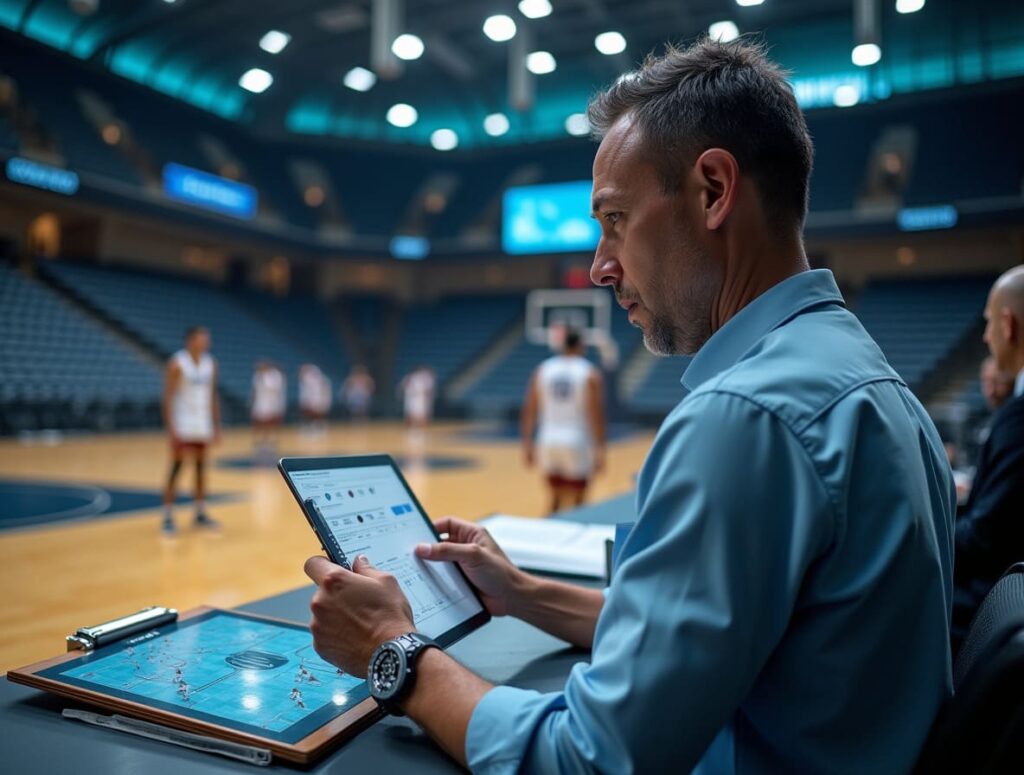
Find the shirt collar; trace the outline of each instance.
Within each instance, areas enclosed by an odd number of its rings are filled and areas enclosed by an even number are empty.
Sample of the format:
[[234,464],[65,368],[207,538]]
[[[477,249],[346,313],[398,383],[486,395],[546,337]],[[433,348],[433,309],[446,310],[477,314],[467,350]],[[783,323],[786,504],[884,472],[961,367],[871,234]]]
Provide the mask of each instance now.
[[1014,396],[1017,397],[1024,396],[1024,368],[1018,373],[1015,381]]
[[831,271],[825,269],[802,271],[786,279],[763,293],[744,307],[709,339],[693,358],[683,375],[681,382],[688,394],[705,382],[733,365],[759,340],[769,332],[810,308],[825,303],[845,304]]

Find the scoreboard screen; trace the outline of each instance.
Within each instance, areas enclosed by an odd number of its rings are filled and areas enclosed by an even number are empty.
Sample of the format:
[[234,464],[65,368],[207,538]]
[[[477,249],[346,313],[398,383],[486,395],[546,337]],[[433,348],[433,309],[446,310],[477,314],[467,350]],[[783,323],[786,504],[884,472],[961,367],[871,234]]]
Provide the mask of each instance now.
[[507,188],[503,198],[503,216],[502,245],[505,252],[511,254],[527,254],[592,251],[597,245],[600,237],[600,226],[591,216],[591,181],[585,180],[569,182]]

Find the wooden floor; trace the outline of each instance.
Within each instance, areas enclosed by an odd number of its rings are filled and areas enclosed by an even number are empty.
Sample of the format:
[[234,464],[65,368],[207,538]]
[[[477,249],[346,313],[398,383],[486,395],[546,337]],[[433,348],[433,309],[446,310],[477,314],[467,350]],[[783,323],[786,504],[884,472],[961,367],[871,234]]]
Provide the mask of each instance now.
[[[301,564],[320,548],[277,472],[272,469],[235,469],[210,467],[209,490],[214,493],[236,493],[242,497],[207,509],[224,527],[215,534],[189,529],[190,508],[178,508],[179,536],[170,540],[159,535],[159,509],[0,532],[0,672],[62,652],[64,635],[81,625],[93,624],[154,604],[186,609],[201,604],[232,606],[307,584]],[[510,441],[469,441],[463,435],[467,425],[439,424],[416,437],[397,424],[375,424],[359,427],[338,424],[317,438],[289,428],[282,433],[278,449],[289,454],[340,454],[385,452],[398,456],[450,456],[472,458],[474,466],[433,471],[411,464],[403,470],[426,509],[434,517],[450,514],[476,519],[496,511],[540,517],[546,509],[546,494],[538,473],[523,468],[518,444]],[[12,440],[0,442],[0,477],[158,490],[167,470],[167,446],[162,434],[123,434],[68,439],[55,446],[26,446]],[[610,446],[608,469],[592,486],[592,501],[629,491],[653,434],[641,433]],[[252,451],[252,439],[248,430],[229,431],[214,457],[244,456]],[[190,492],[190,474],[184,471],[181,484]]]

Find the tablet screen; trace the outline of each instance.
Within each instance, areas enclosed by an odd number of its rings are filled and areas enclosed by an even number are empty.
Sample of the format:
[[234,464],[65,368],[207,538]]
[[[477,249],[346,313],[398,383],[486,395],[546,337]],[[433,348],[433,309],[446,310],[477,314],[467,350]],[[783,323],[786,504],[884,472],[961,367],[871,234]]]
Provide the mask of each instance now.
[[288,743],[297,742],[369,696],[365,682],[327,663],[315,653],[309,629],[297,624],[253,618],[227,611],[213,611],[109,645],[42,672],[42,676],[204,721]]
[[416,630],[432,638],[439,638],[484,610],[462,575],[451,563],[426,562],[413,555],[416,543],[434,543],[436,539],[427,521],[394,469],[388,464],[355,467],[290,471],[288,475],[302,500],[313,499],[334,538],[351,561],[363,553],[376,568],[392,573],[400,584],[411,606]]

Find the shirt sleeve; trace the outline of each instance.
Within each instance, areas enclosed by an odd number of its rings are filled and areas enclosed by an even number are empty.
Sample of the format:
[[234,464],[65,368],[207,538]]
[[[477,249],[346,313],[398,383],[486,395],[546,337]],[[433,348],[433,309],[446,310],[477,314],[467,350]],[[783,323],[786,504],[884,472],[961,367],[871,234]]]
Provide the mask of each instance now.
[[729,722],[787,627],[806,569],[833,541],[834,512],[825,487],[802,443],[775,415],[743,397],[725,393],[699,393],[687,400],[668,418],[655,441],[638,484],[638,522],[623,546],[620,563],[597,624],[591,664],[575,665],[562,693],[543,694],[500,686],[486,695],[473,713],[467,736],[467,758],[472,771],[492,773],[527,771],[660,771],[669,762],[673,771],[688,771],[696,765],[718,732]]

